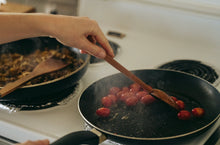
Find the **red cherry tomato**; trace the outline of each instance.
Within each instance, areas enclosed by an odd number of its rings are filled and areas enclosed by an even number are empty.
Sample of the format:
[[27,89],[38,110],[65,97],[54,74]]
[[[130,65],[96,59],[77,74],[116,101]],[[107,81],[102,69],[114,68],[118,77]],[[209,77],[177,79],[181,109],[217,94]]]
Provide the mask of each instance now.
[[143,96],[150,94],[149,93],[145,91],[140,91],[136,93],[136,97],[140,100]]
[[135,106],[138,102],[138,101],[137,97],[133,96],[132,96],[128,98],[127,98],[125,102],[127,106]]
[[123,93],[120,97],[120,99],[119,97],[120,101],[124,101],[129,97],[125,94],[127,93]]
[[135,92],[135,93],[139,91],[140,91],[141,88],[139,84],[135,83],[134,83],[130,85],[130,90],[131,92]]
[[116,97],[120,99],[121,95],[126,92],[124,91],[119,91],[116,95]]
[[103,97],[101,101],[103,106],[106,107],[110,107],[111,106],[113,102],[111,98],[107,96]]
[[96,114],[101,117],[108,117],[110,114],[110,110],[111,109],[107,108],[101,107],[103,108],[100,108],[96,110]]
[[123,86],[122,91],[129,91],[129,88],[128,87],[124,87]]
[[203,108],[197,107],[198,108],[193,108],[191,112],[192,112],[193,116],[197,117],[201,117],[205,114],[205,110]]
[[117,94],[120,90],[120,88],[116,87],[112,87],[111,89],[110,87],[109,94],[113,94],[113,95]]
[[185,103],[181,100],[177,100],[176,103],[181,111],[182,110],[185,108]]
[[171,97],[175,102],[179,100],[175,97],[173,96],[172,96]]
[[156,100],[153,96],[149,95],[144,95],[146,96],[141,97],[140,102],[146,105],[147,105],[155,101]]
[[189,120],[191,117],[191,113],[189,111],[185,110],[181,110],[177,115],[180,120]]
[[108,95],[108,96],[112,101],[112,103],[116,103],[117,101],[117,97],[115,95],[111,94]]
[[126,92],[122,94],[121,95],[120,100],[123,101],[124,101],[128,98],[132,96],[135,96],[135,93],[131,92]]

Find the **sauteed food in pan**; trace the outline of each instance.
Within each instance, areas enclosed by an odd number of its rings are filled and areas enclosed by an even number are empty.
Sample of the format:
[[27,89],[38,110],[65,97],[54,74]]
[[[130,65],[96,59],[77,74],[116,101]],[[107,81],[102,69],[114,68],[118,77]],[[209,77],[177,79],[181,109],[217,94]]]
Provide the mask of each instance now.
[[[121,88],[117,87],[111,87],[109,90],[108,94],[102,97],[100,101],[102,105],[101,107],[96,110],[96,114],[100,117],[109,117],[112,109],[112,118],[109,118],[110,121],[114,121],[114,117],[118,116],[120,112],[121,113],[129,109],[132,111],[132,110],[137,113],[143,110],[145,106],[150,105],[157,102],[155,98],[151,95],[146,90],[142,89],[140,85],[136,83],[133,83],[129,86],[125,86]],[[191,108],[192,104],[193,103],[187,103],[186,107],[185,102],[177,98],[178,97],[171,96],[178,106],[180,111],[178,112],[177,117],[181,120],[189,120],[193,118],[191,117],[201,118],[205,114],[205,110],[203,108],[196,106],[198,107]],[[129,114],[125,114],[121,119],[128,119]],[[186,108],[190,108],[193,110],[186,110]]]
[[36,65],[52,56],[58,59],[61,59],[66,62],[72,64],[67,67],[61,70],[51,73],[43,75],[32,80],[26,83],[26,85],[31,85],[46,82],[60,77],[70,73],[71,72],[72,72],[82,65],[83,61],[83,60],[79,59],[76,59],[77,55],[73,52],[69,50],[70,49],[65,47],[59,48],[57,45],[57,48],[53,49],[44,48],[43,50],[38,49],[33,52],[33,53],[29,54],[9,53],[4,53],[0,54],[0,87],[2,87],[6,84],[10,82],[16,81],[18,79],[28,74],[34,69]]
[[[96,144],[105,137],[110,140],[123,144],[129,145],[140,144],[144,145],[149,144],[171,144],[175,143],[177,144],[192,136],[197,135],[205,131],[219,119],[219,112],[220,94],[217,89],[206,81],[192,75],[175,71],[165,70],[144,70],[135,70],[131,72],[154,88],[157,88],[163,90],[172,96],[175,96],[178,100],[182,100],[185,104],[185,110],[192,110],[193,108],[197,108],[193,114],[199,113],[198,107],[203,108],[206,112],[201,118],[193,117],[189,120],[178,120],[176,108],[170,107],[165,103],[161,101],[155,101],[148,105],[142,104],[140,103],[134,106],[127,106],[124,102],[120,101],[105,109],[103,110],[102,98],[107,95],[113,92],[117,92],[119,89],[111,89],[113,86],[121,89],[133,83],[130,79],[127,78],[124,74],[120,73],[105,77],[91,84],[82,94],[78,102],[79,111],[82,117],[90,128],[93,128],[89,131],[84,131],[86,130],[71,133],[51,144],[52,145],[59,145],[68,144],[68,142],[72,142],[80,144]],[[97,108],[102,108],[100,113],[96,114]],[[98,116],[103,114],[103,117]]]

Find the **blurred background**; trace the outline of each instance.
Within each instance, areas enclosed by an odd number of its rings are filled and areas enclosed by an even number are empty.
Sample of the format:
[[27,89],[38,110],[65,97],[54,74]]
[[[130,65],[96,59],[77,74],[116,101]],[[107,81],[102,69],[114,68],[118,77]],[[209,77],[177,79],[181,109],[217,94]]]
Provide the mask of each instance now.
[[6,0],[7,4],[1,6],[0,11],[6,11],[28,12],[34,12],[51,13],[57,13],[67,15],[77,15],[77,8],[78,0]]

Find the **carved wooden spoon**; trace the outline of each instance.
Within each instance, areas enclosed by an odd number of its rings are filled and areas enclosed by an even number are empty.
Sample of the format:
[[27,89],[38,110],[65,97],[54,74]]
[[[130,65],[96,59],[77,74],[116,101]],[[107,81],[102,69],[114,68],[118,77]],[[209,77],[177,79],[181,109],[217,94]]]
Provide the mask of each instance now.
[[59,70],[65,67],[70,64],[65,63],[61,60],[60,60],[50,57],[50,58],[38,64],[31,73],[26,76],[23,77],[14,82],[6,84],[0,91],[0,97],[3,97],[12,92],[18,88],[23,84],[28,81],[38,76],[55,71]]
[[107,57],[103,58],[110,64],[121,72],[129,78],[138,84],[144,89],[150,93],[152,95],[158,98],[168,104],[172,107],[178,110],[179,110],[179,107],[178,106],[172,98],[167,94],[161,90],[157,89],[153,89],[150,85],[148,85],[141,80],[132,73],[129,71],[119,63],[110,56],[108,55],[105,56]]

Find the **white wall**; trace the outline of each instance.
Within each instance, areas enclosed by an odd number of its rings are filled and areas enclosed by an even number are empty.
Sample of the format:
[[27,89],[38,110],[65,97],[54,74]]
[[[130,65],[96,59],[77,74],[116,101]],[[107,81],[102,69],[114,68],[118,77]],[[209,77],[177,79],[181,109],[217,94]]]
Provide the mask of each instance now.
[[98,21],[98,23],[105,26],[109,26],[113,28],[117,28],[121,30],[125,30],[142,32],[148,34],[164,36],[164,38],[169,37],[175,39],[181,39],[188,40],[188,42],[193,41],[199,43],[205,42],[213,44],[218,44],[220,47],[220,40],[219,42],[220,34],[220,16],[208,13],[188,10],[171,7],[167,7],[163,5],[156,5],[151,3],[147,3],[148,0],[80,0],[79,6],[79,15],[83,16],[87,16]]

